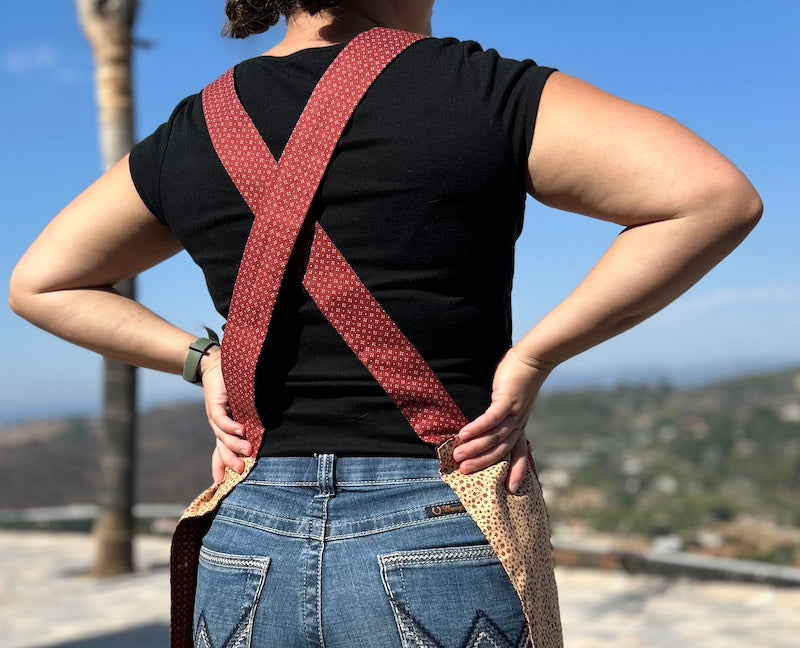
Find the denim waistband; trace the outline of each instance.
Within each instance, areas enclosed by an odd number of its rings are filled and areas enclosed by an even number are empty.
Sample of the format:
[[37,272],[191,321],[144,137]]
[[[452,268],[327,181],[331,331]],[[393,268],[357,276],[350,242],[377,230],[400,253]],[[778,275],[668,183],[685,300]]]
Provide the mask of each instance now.
[[319,485],[322,490],[327,490],[336,485],[373,484],[421,480],[439,480],[439,460],[434,458],[407,457],[339,456],[327,453],[311,457],[260,457],[247,477],[245,481],[253,484],[310,486]]
[[439,474],[439,461],[433,458],[349,456],[340,457],[333,454],[320,454],[315,457],[260,457],[245,479],[223,501],[217,514],[218,519],[228,525],[245,526],[294,537],[325,539],[344,539],[422,524],[444,523],[439,518],[455,519],[466,514],[461,507],[441,516],[434,507],[459,504],[457,496]]

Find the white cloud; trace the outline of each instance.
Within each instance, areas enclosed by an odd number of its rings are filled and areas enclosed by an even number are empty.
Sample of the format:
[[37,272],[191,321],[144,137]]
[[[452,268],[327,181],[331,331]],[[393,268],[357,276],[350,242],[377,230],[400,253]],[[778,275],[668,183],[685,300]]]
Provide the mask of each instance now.
[[669,310],[673,312],[677,310],[697,312],[704,312],[715,311],[729,307],[794,305],[800,308],[800,284],[766,284],[762,285],[752,285],[734,289],[724,289],[706,293],[695,294],[691,293],[677,301]]
[[81,81],[84,77],[84,73],[79,69],[67,63],[52,44],[46,43],[29,43],[7,50],[0,55],[0,67],[4,72],[17,77],[29,77],[39,74],[43,74],[45,79],[61,84],[70,84]]

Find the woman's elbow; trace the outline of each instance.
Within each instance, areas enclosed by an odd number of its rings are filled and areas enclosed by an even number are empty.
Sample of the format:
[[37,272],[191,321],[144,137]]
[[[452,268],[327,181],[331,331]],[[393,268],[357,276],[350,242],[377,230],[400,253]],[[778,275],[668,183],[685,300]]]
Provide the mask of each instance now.
[[681,215],[697,217],[697,222],[707,223],[718,235],[729,236],[741,240],[756,226],[763,212],[763,204],[759,195],[748,179],[732,164],[728,163],[717,169],[699,174],[694,184],[693,198],[688,201],[687,208]]
[[8,304],[11,310],[18,315],[24,317],[25,305],[30,294],[30,292],[24,287],[24,283],[19,276],[19,270],[17,266],[14,270],[9,281],[9,291]]
[[9,281],[9,294],[8,303],[11,310],[18,315],[30,321],[32,317],[33,304],[39,292],[29,273],[25,269],[24,264],[20,261],[13,271]]
[[757,191],[746,177],[737,169],[732,169],[721,184],[717,198],[723,208],[724,215],[731,228],[748,232],[757,224],[763,213],[763,203]]
[[725,159],[722,164],[699,169],[686,183],[685,200],[677,213],[677,219],[683,221],[688,242],[707,252],[714,250],[714,255],[720,260],[740,244],[749,234],[761,218],[763,207],[761,199],[751,182],[732,164]]
[[745,212],[745,217],[751,228],[757,224],[763,214],[763,210],[764,206],[761,198],[753,187],[751,195],[748,199]]

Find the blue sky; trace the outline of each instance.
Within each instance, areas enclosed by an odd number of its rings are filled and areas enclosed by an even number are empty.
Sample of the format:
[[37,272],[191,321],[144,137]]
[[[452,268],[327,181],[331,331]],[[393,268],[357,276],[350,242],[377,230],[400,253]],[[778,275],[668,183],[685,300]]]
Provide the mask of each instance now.
[[[499,3],[439,0],[434,11],[434,35],[474,40],[511,58],[530,58],[583,79],[621,97],[660,110],[685,124],[731,158],[753,182],[765,202],[765,216],[754,232],[734,253],[682,298],[640,326],[566,363],[553,377],[623,375],[627,370],[689,372],[709,367],[764,366],[800,361],[800,231],[798,93],[798,4],[792,0],[716,0],[655,3],[627,0],[604,4],[586,0]],[[94,413],[99,408],[100,358],[35,329],[6,309],[8,275],[22,252],[49,220],[100,173],[91,55],[75,19],[73,2],[59,0],[38,11],[33,29],[27,3],[5,3],[0,12],[0,78],[5,99],[0,106],[0,214],[4,230],[0,242],[0,324],[5,344],[0,420],[44,416],[64,411]],[[197,91],[239,60],[260,54],[281,38],[282,28],[241,42],[221,38],[224,0],[142,0],[136,35],[151,45],[135,52],[137,137],[144,137],[162,122],[181,98]],[[515,340],[570,292],[618,233],[618,227],[546,208],[529,199],[524,231],[519,241],[513,299]],[[213,310],[200,273],[183,254],[144,274],[139,281],[139,300],[180,327],[201,334],[203,323],[219,328],[220,318]],[[199,391],[176,377],[142,371],[141,403],[199,397]]]

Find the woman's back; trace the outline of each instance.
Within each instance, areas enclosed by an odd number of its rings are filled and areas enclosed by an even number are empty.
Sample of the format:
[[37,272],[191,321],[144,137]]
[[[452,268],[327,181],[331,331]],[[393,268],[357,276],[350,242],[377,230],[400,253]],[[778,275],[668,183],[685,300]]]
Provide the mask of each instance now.
[[[253,365],[295,235],[286,221],[272,240],[272,215],[256,203],[255,258],[237,292],[223,352],[113,291],[113,283],[158,263],[184,246],[203,268],[219,312],[226,315],[252,216],[232,187],[210,144],[198,96],[181,105],[170,122],[59,214],[16,266],[9,297],[16,311],[57,334],[115,359],[179,374],[203,385],[206,408],[218,444],[211,460],[215,485],[196,498],[175,530],[173,556],[173,645],[329,646],[470,645],[560,647],[562,643],[546,508],[524,429],[538,391],[554,366],[647,318],[686,290],[739,243],[760,217],[761,201],[745,177],[713,148],[665,116],[612,97],[567,75],[552,74],[529,63],[503,61],[468,44],[431,39],[413,44],[379,77],[346,128],[310,212],[303,201],[290,199],[273,214],[318,221],[367,286],[366,292],[331,248],[310,258],[317,277],[339,301],[327,311],[357,332],[353,349],[392,388],[409,386],[411,409],[431,394],[434,408],[457,411],[435,451],[415,438],[400,415],[309,300],[296,276],[308,251],[308,235],[301,234],[254,381]],[[290,57],[248,60],[237,69],[238,94],[276,155],[280,153],[312,87],[344,42],[393,44],[346,59],[339,82],[378,68],[366,54],[387,61],[420,34],[430,34],[431,0],[227,0],[226,9],[235,36],[262,31],[287,14],[287,36],[271,53]],[[514,240],[520,229],[526,189],[546,204],[613,222],[625,228],[576,289],[510,349],[510,301]],[[242,153],[240,169],[251,171],[256,148],[230,146],[249,126],[227,114],[238,102],[226,99],[209,112],[215,133],[220,121],[242,129],[219,141],[221,158]],[[349,311],[349,289],[365,304],[375,297],[391,319]],[[254,386],[266,431],[264,444],[252,405]],[[392,30],[392,39],[375,38],[374,27]],[[420,354],[395,335],[392,319]],[[294,159],[299,166],[312,146],[304,146]],[[459,405],[452,409],[439,379]],[[406,362],[411,355],[432,368]]]
[[[356,110],[338,146],[310,213],[309,224],[317,219],[374,296],[429,363],[469,419],[488,407],[493,370],[511,342],[510,298],[514,243],[522,225],[527,161],[539,97],[550,69],[498,57],[496,52],[451,39],[426,39],[410,47],[383,72]],[[435,456],[431,446],[422,442],[393,403],[339,337],[302,288],[298,273],[287,275],[258,368],[257,401],[266,429],[261,455],[302,455],[320,451],[364,455]],[[149,209],[168,225],[203,270],[217,309],[225,317],[252,216],[218,162],[207,134],[199,94],[178,105],[169,122],[132,151],[132,178]],[[245,61],[235,68],[238,95],[274,155],[278,159],[313,88],[343,44],[304,50],[285,57],[261,57]]]

